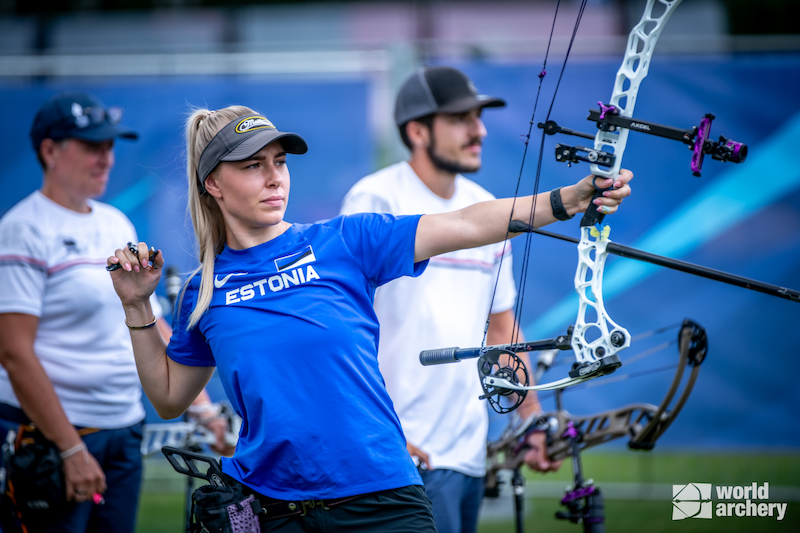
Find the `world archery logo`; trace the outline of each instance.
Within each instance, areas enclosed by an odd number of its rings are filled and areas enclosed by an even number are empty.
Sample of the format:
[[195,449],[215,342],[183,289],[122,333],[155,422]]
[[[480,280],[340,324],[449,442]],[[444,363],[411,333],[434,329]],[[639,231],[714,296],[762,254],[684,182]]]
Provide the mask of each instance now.
[[276,128],[269,120],[261,116],[251,116],[243,118],[236,126],[234,131],[237,133],[244,133],[259,129],[268,129],[275,130]]
[[717,485],[713,487],[715,494],[716,503],[712,503],[712,484],[704,483],[692,483],[684,485],[673,485],[673,520],[682,520],[688,518],[710,519],[714,516],[719,517],[760,517],[773,518],[778,521],[784,520],[787,510],[788,502],[770,502],[770,487],[768,482],[760,483],[754,482],[748,485],[734,486],[727,486]]
[[712,519],[712,502],[711,498],[712,484],[708,483],[691,483],[686,485],[673,485],[673,509],[672,520],[682,520],[688,518]]

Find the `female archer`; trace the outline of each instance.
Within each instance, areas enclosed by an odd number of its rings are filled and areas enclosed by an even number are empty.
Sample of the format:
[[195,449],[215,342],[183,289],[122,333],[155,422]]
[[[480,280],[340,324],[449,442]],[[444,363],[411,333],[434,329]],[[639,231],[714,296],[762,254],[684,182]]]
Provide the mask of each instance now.
[[[379,326],[371,305],[375,287],[402,276],[420,276],[432,255],[503,241],[511,218],[539,227],[556,221],[547,193],[529,197],[485,202],[451,213],[419,216],[351,215],[309,225],[284,221],[290,186],[287,154],[305,154],[307,143],[297,134],[278,131],[270,121],[247,107],[233,106],[215,111],[197,110],[188,118],[186,129],[190,212],[199,245],[200,267],[185,285],[174,321],[174,332],[168,346],[152,327],[154,318],[147,298],[157,287],[164,259],[159,252],[150,263],[146,244],[118,249],[107,264],[122,266],[111,274],[125,312],[143,388],[161,417],[172,418],[183,413],[217,368],[229,400],[244,422],[234,457],[223,459],[223,471],[280,512],[267,513],[263,531],[299,531],[323,528],[327,531],[435,532],[430,506],[377,366]],[[623,171],[617,181],[597,178],[597,187],[612,188],[593,201],[602,214],[614,213],[630,191],[631,172]],[[562,206],[571,215],[587,210],[594,192],[593,175],[560,190]]]

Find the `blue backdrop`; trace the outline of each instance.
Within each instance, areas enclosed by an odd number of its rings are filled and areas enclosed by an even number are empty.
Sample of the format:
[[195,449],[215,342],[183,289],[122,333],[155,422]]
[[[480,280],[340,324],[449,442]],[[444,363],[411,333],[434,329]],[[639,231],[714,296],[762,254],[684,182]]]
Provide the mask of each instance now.
[[[742,166],[706,160],[702,178],[692,177],[686,145],[632,132],[622,165],[635,172],[634,192],[617,215],[608,218],[613,241],[784,286],[800,289],[800,210],[795,199],[800,185],[800,170],[794,144],[800,136],[800,54],[658,57],[640,91],[635,116],[683,129],[697,125],[704,113],[715,113],[712,138],[721,134],[750,145],[749,159]],[[34,84],[0,81],[0,100],[6,125],[0,133],[6,167],[0,176],[4,194],[0,199],[0,214],[39,186],[42,176],[26,135],[33,115],[43,100],[57,90],[90,90],[107,104],[125,107],[124,122],[142,133],[139,143],[118,142],[117,162],[105,200],[121,208],[135,222],[141,237],[163,249],[168,263],[186,271],[193,267],[193,237],[185,206],[185,176],[181,124],[190,106],[220,107],[241,102],[266,114],[279,128],[301,133],[311,146],[307,156],[289,156],[293,181],[288,220],[306,222],[335,216],[344,193],[357,179],[374,170],[377,148],[369,133],[369,79],[270,79],[247,77],[212,78],[64,80]],[[792,370],[799,343],[800,304],[623,259],[610,258],[606,272],[606,307],[612,317],[634,335],[690,317],[707,328],[711,350],[689,403],[660,444],[667,447],[798,447],[800,433],[794,408],[800,401]],[[482,92],[505,97],[509,106],[483,114],[489,134],[485,144],[484,169],[474,178],[497,196],[513,196],[525,147],[519,137],[527,132],[538,85],[539,65],[470,62],[456,65],[468,72]],[[574,245],[535,236],[527,281],[522,322],[527,339],[546,338],[565,331],[577,308],[572,287],[576,258]],[[594,133],[593,124],[585,120],[588,110],[609,99],[619,58],[570,61],[550,117],[565,127]],[[641,400],[657,404],[673,376],[670,370],[620,381],[567,391],[564,405],[573,413],[590,413]],[[553,161],[554,143],[587,144],[567,137],[545,138],[540,191],[572,183],[589,171],[585,163],[568,168]],[[622,368],[616,374],[635,373],[672,364],[678,356],[675,346]],[[535,128],[523,173],[521,191],[532,192],[541,132]],[[544,121],[558,73],[552,65],[544,86],[535,122]],[[664,336],[633,344],[622,356],[623,361],[677,334],[674,329]],[[556,232],[578,236],[578,219],[552,226]],[[522,240],[514,242],[516,272],[522,263]],[[543,394],[545,407],[552,407],[552,399]]]

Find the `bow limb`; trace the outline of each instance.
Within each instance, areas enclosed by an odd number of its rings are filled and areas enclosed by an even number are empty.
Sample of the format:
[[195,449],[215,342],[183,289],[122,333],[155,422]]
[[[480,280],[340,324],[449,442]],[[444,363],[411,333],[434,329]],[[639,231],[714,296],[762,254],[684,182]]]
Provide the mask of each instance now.
[[[693,321],[685,319],[679,334],[679,351],[680,357],[677,371],[667,394],[648,424],[639,431],[631,433],[631,438],[628,444],[630,448],[648,450],[653,448],[657,439],[664,433],[681,411],[691,392],[698,376],[700,367],[707,354],[707,338],[705,330]],[[692,367],[689,376],[671,410],[666,411],[675,396],[681,388],[682,376],[687,366]]]

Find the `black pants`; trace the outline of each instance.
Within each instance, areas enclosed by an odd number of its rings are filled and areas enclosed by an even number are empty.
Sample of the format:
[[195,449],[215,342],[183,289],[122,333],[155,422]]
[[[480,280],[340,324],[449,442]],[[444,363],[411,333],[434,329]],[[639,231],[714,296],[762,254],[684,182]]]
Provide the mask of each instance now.
[[282,518],[270,519],[268,515],[261,523],[261,533],[436,533],[430,502],[422,486],[412,485],[406,487],[366,494],[352,500],[326,508],[322,504],[306,509],[305,517],[298,515]]

